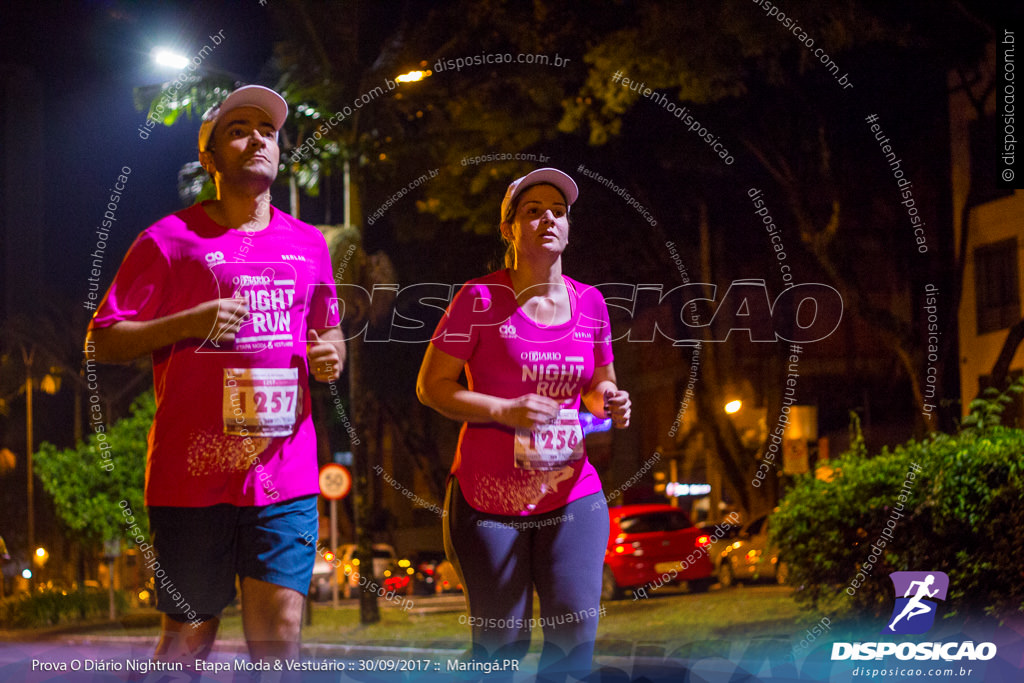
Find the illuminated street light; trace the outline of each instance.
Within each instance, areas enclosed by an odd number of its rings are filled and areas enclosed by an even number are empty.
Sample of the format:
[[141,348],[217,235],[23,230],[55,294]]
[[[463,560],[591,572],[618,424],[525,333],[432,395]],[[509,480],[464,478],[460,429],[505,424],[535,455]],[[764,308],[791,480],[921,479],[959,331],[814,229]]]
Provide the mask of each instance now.
[[432,75],[431,71],[416,70],[397,76],[395,80],[400,83],[407,83],[420,81]]
[[742,402],[739,400],[734,400],[727,403],[724,408],[725,412],[729,414],[734,414],[740,410],[742,406]]
[[23,578],[27,580],[32,578],[32,571],[27,568],[23,570],[21,574]]
[[188,58],[165,48],[156,47],[151,54],[152,58],[156,64],[178,70],[183,69],[188,66],[189,62]]

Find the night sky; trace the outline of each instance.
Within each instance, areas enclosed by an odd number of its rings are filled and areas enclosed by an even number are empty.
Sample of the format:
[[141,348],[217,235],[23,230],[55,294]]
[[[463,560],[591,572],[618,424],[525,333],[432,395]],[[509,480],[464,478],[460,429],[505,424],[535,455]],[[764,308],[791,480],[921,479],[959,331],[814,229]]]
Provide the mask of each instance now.
[[223,31],[224,40],[204,63],[237,74],[243,81],[260,82],[261,70],[271,55],[273,37],[267,24],[258,20],[263,10],[255,0],[240,19],[242,3],[194,2],[50,2],[26,3],[0,10],[0,26],[4,55],[0,61],[33,68],[43,94],[44,131],[39,154],[43,155],[45,184],[41,226],[45,232],[44,253],[51,292],[76,301],[83,298],[96,234],[113,184],[124,166],[132,169],[105,255],[101,290],[105,290],[130,242],[142,229],[163,215],[182,207],[176,191],[177,173],[183,164],[195,160],[198,119],[156,128],[146,141],[136,132],[147,116],[133,105],[133,88],[174,79],[176,70],[155,65],[149,54],[156,45],[169,47],[184,55],[193,55],[209,41],[208,36]]

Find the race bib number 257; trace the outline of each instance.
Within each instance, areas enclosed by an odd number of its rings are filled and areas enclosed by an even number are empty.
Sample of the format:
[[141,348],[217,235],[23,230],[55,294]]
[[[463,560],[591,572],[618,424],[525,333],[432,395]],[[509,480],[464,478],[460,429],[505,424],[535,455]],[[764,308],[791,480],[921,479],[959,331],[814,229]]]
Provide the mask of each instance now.
[[287,436],[293,433],[300,411],[301,397],[299,392],[297,368],[228,368],[224,370],[223,409],[225,433],[229,435],[263,437]]

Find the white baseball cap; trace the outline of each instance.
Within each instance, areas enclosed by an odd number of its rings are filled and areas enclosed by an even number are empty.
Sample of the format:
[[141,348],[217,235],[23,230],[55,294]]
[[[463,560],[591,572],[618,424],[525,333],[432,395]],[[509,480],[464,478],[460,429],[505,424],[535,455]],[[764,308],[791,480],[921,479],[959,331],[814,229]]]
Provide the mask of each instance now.
[[222,116],[232,110],[246,106],[258,108],[269,116],[276,130],[280,131],[286,120],[289,107],[283,97],[272,89],[257,85],[248,85],[239,88],[230,93],[220,104],[213,107],[204,114],[199,132],[198,143],[199,151],[204,151],[208,148],[209,142],[217,123]]
[[524,190],[531,186],[542,183],[550,184],[559,189],[564,196],[567,204],[567,212],[578,196],[578,187],[571,177],[559,170],[552,168],[543,168],[532,171],[524,176],[513,181],[508,187],[501,205],[501,222],[506,222],[508,210],[515,198]]

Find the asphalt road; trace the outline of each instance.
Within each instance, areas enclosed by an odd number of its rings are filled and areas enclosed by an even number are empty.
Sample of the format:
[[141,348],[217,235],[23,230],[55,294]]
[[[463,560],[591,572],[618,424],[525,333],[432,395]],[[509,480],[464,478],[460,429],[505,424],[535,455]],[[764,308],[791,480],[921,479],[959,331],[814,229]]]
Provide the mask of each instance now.
[[[594,673],[587,682],[620,681],[762,682],[825,681],[832,683],[859,683],[866,680],[891,681],[956,681],[960,683],[1018,683],[1022,677],[1024,628],[1008,625],[982,631],[964,624],[942,624],[927,635],[928,641],[993,641],[999,646],[999,657],[989,662],[831,661],[833,640],[884,640],[873,625],[868,630],[836,632],[805,650],[795,652],[791,633],[775,635],[745,635],[739,630],[728,635],[695,634],[694,642],[669,648],[652,630],[650,643],[638,640],[619,650],[598,642]],[[146,672],[155,638],[62,633],[45,640],[0,643],[0,683],[23,681],[36,683],[77,682],[101,683],[194,681],[230,683],[275,680],[284,672],[255,672],[242,641],[219,640],[207,663],[195,663],[187,670]],[[462,650],[306,642],[299,662],[292,663],[295,681],[394,681],[426,683],[477,680],[487,683],[535,681],[537,654],[531,654],[514,671],[511,663],[499,661],[480,663],[498,668],[488,673],[462,671]],[[760,585],[720,592],[744,603],[754,620],[772,616],[756,612],[757,596],[777,594],[783,587]],[[651,598],[684,614],[701,609],[701,596],[668,589]],[[425,596],[416,601],[423,614],[464,611],[464,596]],[[882,674],[865,675],[867,667],[883,670]]]

